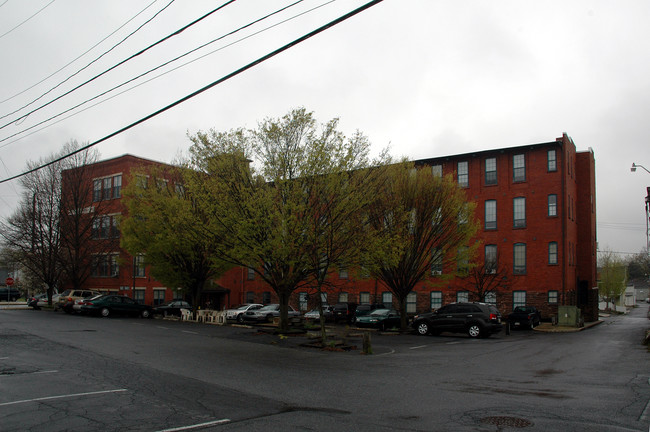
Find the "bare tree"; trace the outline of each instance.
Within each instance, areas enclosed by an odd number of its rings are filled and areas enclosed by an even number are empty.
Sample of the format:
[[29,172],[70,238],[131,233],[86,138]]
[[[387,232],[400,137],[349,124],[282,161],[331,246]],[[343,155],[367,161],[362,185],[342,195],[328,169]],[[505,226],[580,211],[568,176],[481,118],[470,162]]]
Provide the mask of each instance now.
[[513,282],[508,266],[501,263],[497,256],[487,256],[483,264],[476,264],[467,268],[465,279],[468,290],[477,301],[484,302],[492,294],[496,295],[500,291],[507,291],[511,289]]

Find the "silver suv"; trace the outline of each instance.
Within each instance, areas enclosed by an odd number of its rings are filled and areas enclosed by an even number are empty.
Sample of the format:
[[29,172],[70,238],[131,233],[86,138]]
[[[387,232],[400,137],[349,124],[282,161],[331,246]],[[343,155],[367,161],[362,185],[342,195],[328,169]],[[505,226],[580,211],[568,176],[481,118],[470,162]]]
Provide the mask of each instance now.
[[97,291],[89,290],[65,290],[59,297],[57,301],[54,305],[54,310],[62,309],[67,313],[71,313],[74,311],[73,308],[76,300],[80,300],[92,296],[101,295],[101,293]]

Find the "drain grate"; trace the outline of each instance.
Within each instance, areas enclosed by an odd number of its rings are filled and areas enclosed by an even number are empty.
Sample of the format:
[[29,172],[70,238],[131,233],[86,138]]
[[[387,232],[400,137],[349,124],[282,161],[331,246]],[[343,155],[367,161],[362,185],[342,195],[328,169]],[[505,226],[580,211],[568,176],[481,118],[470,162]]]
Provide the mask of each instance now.
[[528,427],[534,425],[531,421],[521,418],[506,416],[492,416],[481,419],[481,423],[491,424],[500,427],[506,427],[523,428]]

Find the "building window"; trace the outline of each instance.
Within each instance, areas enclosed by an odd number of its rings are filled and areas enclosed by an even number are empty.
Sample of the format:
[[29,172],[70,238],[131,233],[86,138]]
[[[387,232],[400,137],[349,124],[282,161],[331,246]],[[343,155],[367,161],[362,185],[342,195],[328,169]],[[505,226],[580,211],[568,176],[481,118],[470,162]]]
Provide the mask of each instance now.
[[249,267],[247,269],[247,280],[254,280],[255,276],[255,271],[253,268]]
[[343,267],[340,267],[339,270],[339,279],[347,279],[348,277],[348,272],[347,268]]
[[145,272],[144,255],[140,254],[138,254],[133,258],[134,260],[134,277],[145,277]]
[[551,217],[556,217],[557,215],[557,195],[553,194],[549,194],[551,195],[548,195],[548,216]]
[[392,306],[392,293],[390,292],[383,292],[382,295],[382,302],[387,308],[391,308]]
[[430,294],[430,306],[431,310],[436,310],[442,307],[442,292],[440,291],[432,291]]
[[103,199],[107,200],[112,198],[112,179],[113,178],[109,177],[103,179],[103,190],[102,195]]
[[494,292],[489,292],[485,294],[484,298],[484,302],[490,304],[496,305],[496,293]]
[[442,177],[442,173],[443,173],[442,169],[442,165],[434,165],[430,168],[432,168],[432,173],[434,177]]
[[134,293],[134,299],[137,303],[144,304],[145,300],[145,290],[143,289],[136,289]]
[[344,303],[348,302],[348,293],[346,292],[340,292],[338,296],[338,302],[340,303]]
[[305,292],[300,292],[299,295],[299,310],[302,311],[307,311],[308,307],[308,294]]
[[554,265],[558,264],[558,243],[556,242],[550,242],[548,246],[548,262],[550,265]]
[[360,292],[359,297],[359,303],[362,304],[369,304],[370,302],[370,293],[368,292]]
[[410,314],[415,314],[417,310],[417,296],[416,292],[411,291],[407,296],[406,301],[406,312]]
[[245,303],[254,303],[255,297],[255,295],[253,291],[247,291],[246,294]]
[[551,172],[557,171],[557,165],[556,150],[548,150],[547,155],[547,169],[550,173]]
[[462,162],[458,162],[457,167],[457,181],[459,186],[463,187],[467,187],[469,186],[468,177],[468,162],[464,161]]
[[523,154],[518,154],[513,156],[513,182],[522,182],[526,180],[525,158]]
[[183,184],[179,183],[175,183],[174,185],[176,196],[180,197],[181,198],[185,197],[185,188]]
[[487,158],[485,161],[485,185],[497,185],[497,175],[496,158]]
[[271,303],[271,293],[268,291],[266,291],[262,293],[262,302],[265,306],[266,305]]
[[484,265],[486,274],[492,274],[496,273],[497,269],[497,245],[491,244],[485,246],[485,261]]
[[513,291],[513,311],[516,307],[525,306],[526,306],[526,291]]
[[325,292],[321,292],[321,303],[325,305],[329,304],[328,303],[327,293]]
[[526,228],[526,197],[518,197],[513,199],[513,226],[516,228]]
[[493,230],[497,229],[497,204],[496,200],[485,200],[485,230]]
[[102,185],[102,180],[94,180],[93,183],[93,202],[97,202],[101,201]]
[[432,251],[431,275],[441,275],[443,271],[443,253],[441,247],[435,247]]
[[142,175],[136,175],[136,187],[140,189],[147,189],[148,185],[148,179],[146,176]]
[[526,274],[526,244],[522,243],[518,243],[514,244],[513,251],[513,274]]
[[166,290],[164,289],[154,289],[153,294],[153,306],[157,306],[165,303],[165,296]]
[[467,291],[459,291],[457,292],[456,301],[459,302],[469,302],[469,292]]
[[457,251],[457,268],[458,272],[463,274],[467,274],[469,267],[469,248],[465,246],[460,246]]
[[551,304],[557,304],[558,302],[558,298],[559,292],[556,290],[551,290],[549,291],[548,292],[548,303]]
[[113,198],[120,198],[121,196],[122,179],[122,175],[121,174],[113,176],[113,186],[112,184],[113,190]]
[[111,270],[110,270],[112,278],[113,277],[117,277],[119,274],[119,255],[117,254],[112,254],[110,257],[110,266]]

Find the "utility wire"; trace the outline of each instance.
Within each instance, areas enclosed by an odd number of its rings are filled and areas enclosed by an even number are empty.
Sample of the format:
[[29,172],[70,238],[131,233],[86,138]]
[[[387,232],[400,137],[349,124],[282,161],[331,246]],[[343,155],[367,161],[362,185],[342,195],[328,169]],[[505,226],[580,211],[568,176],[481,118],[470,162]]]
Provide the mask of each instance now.
[[227,2],[185,26],[134,54],[90,79],[50,101],[15,119],[1,126],[0,125],[0,130],[27,117],[37,111],[72,93],[80,88],[122,65],[169,39],[181,33],[188,28],[192,26],[228,5],[236,1],[237,0],[229,0]]
[[[46,8],[52,4],[56,0],[52,0],[35,13],[14,27],[3,34],[0,35],[0,38],[4,37],[18,28],[33,18],[41,12]],[[6,2],[6,1],[1,5],[0,6],[3,6]]]
[[[31,105],[62,85],[92,65],[124,42],[150,22],[171,5],[176,0],[172,0],[155,14],[132,32],[108,50],[74,73],[35,99],[23,106],[11,112],[0,117],[2,119],[14,114]],[[103,73],[99,75],[53,100],[15,120],[17,122],[35,112],[63,97],[102,75]],[[6,126],[1,126],[0,129]]]
[[346,14],[318,28],[256,60],[225,76],[166,106],[116,131],[63,156],[14,176],[0,180],[0,184],[19,178],[46,167],[52,165],[101,143],[153,118],[210,89],[281,53],[332,27],[333,27],[365,10],[382,2],[384,0],[373,0]]
[[1,5],[0,3],[0,7],[4,6],[9,0],[5,0]]
[[[0,143],[15,137],[57,118],[103,96],[146,75],[205,47],[211,44],[227,37],[283,11],[303,1],[299,0],[291,4],[228,33],[204,44],[134,77],[95,96],[61,112],[20,131],[6,137],[0,139]],[[137,87],[181,68],[212,54],[275,27],[320,8],[335,1],[331,0],[329,1],[272,25],[210,52],[202,56],[192,60],[158,75],[151,79],[130,88],[125,91],[118,94],[120,95]],[[4,148],[17,140],[15,140],[0,146],[0,148]],[[103,102],[112,99],[112,97],[102,101]],[[93,107],[100,103],[90,106]]]
[[[152,2],[135,15],[128,20],[123,24],[101,40],[71,61],[46,77],[42,79],[36,83],[14,95],[7,98],[3,100],[0,100],[0,104],[7,102],[24,93],[42,83],[72,64],[88,53],[124,27],[136,18],[155,3],[159,0],[153,0]],[[6,116],[0,117],[0,118],[4,118]],[[5,0],[5,4],[8,0]]]

